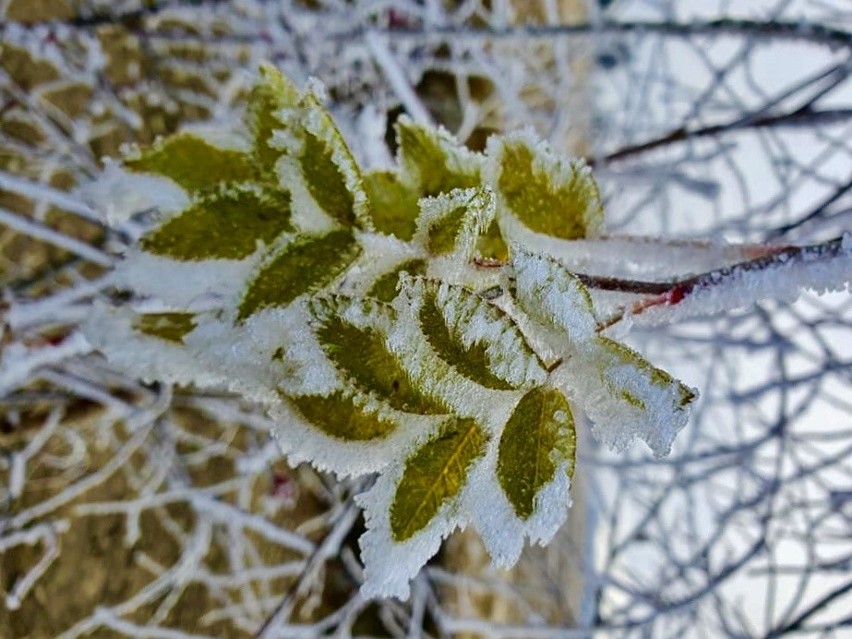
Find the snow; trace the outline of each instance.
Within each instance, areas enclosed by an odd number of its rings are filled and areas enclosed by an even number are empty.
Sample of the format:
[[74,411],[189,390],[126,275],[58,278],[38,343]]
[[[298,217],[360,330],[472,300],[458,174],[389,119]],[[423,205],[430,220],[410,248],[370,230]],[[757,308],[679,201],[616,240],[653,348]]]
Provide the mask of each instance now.
[[190,205],[189,194],[170,179],[147,174],[137,174],[126,171],[118,163],[108,160],[98,178],[81,186],[78,192],[79,197],[101,215],[104,221],[114,226],[130,219],[133,215],[156,209],[161,215],[166,215],[184,210]]
[[113,284],[118,288],[132,291],[139,295],[154,297],[169,305],[186,310],[234,307],[241,298],[242,292],[264,251],[259,249],[253,256],[243,260],[217,260],[181,261],[159,256],[134,248],[129,250],[125,258],[114,270],[112,278]]

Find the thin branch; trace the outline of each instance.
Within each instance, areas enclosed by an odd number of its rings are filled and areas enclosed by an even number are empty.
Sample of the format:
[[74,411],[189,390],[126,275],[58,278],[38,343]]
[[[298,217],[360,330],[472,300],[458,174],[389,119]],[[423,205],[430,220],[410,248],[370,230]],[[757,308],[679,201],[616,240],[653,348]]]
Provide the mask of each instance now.
[[852,581],[849,581],[818,600],[804,611],[795,619],[782,628],[775,629],[766,636],[769,637],[780,637],[785,635],[802,629],[806,621],[821,611],[833,601],[843,596],[852,591]]
[[[802,246],[788,246],[766,247],[766,254],[755,258],[686,278],[665,282],[656,282],[590,275],[579,273],[574,273],[587,287],[603,290],[629,293],[658,295],[671,294],[675,297],[675,290],[684,297],[697,287],[708,285],[721,285],[736,272],[761,270],[783,264],[787,265],[799,261],[818,259],[831,259],[848,254],[848,250],[843,245],[843,238],[835,238],[824,243]],[[680,297],[670,303],[680,301]]]
[[[773,268],[803,263],[823,262],[850,256],[849,248],[844,245],[843,238],[836,238],[819,244],[800,246],[767,247],[766,255],[689,277],[669,282],[656,282],[597,276],[578,273],[574,273],[587,287],[601,290],[654,296],[634,303],[630,310],[631,314],[637,315],[650,308],[658,306],[673,306],[682,302],[699,289],[721,289],[746,273],[760,272]],[[597,329],[602,330],[620,321],[628,311],[622,309],[611,317],[601,322]]]
[[[524,38],[529,39],[551,39],[562,37],[593,35],[630,34],[645,35],[649,34],[683,38],[732,36],[764,39],[768,44],[777,39],[805,41],[834,48],[852,47],[852,33],[844,30],[827,26],[802,22],[721,19],[719,20],[682,22],[666,21],[603,21],[599,23],[589,23],[493,28],[473,28],[462,25],[417,27],[396,27],[385,29],[388,33],[398,36],[419,36],[436,35],[460,37]],[[351,32],[337,37],[353,37]]]
[[796,127],[829,125],[852,119],[852,108],[838,108],[821,110],[801,109],[788,113],[755,117],[739,117],[730,122],[692,129],[680,127],[652,140],[624,147],[606,155],[602,159],[587,158],[587,162],[591,165],[598,163],[618,161],[676,143],[738,131],[777,127]]
[[113,259],[106,253],[87,243],[59,232],[32,220],[27,219],[4,208],[0,208],[0,224],[8,227],[18,232],[68,251],[99,266],[108,267],[113,266]]
[[829,208],[837,202],[845,195],[852,190],[852,178],[849,181],[835,189],[833,193],[828,196],[808,213],[798,220],[775,229],[770,235],[770,239],[780,237],[799,227],[824,215]]

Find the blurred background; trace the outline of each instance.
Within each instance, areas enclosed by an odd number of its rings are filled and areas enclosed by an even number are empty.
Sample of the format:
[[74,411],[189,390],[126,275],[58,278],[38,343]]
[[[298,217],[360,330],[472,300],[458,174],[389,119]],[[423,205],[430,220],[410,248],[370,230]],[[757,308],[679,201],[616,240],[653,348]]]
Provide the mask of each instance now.
[[233,126],[261,61],[271,61],[300,84],[316,76],[328,89],[328,106],[364,166],[393,162],[393,121],[403,113],[442,124],[473,149],[482,149],[489,134],[530,126],[559,149],[592,162],[606,198],[608,232],[661,237],[660,247],[648,251],[647,276],[661,281],[704,271],[717,243],[811,244],[837,237],[852,227],[852,5],[846,0],[161,0],[0,0],[0,525],[0,637],[129,637],[176,639],[203,637],[701,637],[852,637],[852,305],[848,293],[806,293],[797,301],[764,302],[734,313],[633,330],[628,339],[652,361],[701,390],[702,398],[670,457],[657,461],[644,447],[613,455],[581,433],[577,483],[569,521],[549,548],[529,548],[513,571],[493,569],[475,533],[456,533],[417,578],[410,601],[363,601],[357,593],[361,577],[357,540],[364,526],[351,498],[361,485],[286,464],[269,435],[271,420],[236,397],[143,383],[113,371],[76,330],[127,238],[80,201],[74,188],[99,175],[104,158],[199,122]]

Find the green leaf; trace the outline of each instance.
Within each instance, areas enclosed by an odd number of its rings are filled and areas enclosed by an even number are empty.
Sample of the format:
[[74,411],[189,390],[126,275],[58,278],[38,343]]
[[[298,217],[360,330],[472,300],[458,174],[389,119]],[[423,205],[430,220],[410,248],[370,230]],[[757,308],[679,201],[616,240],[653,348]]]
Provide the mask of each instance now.
[[581,239],[597,232],[602,225],[603,213],[599,190],[587,166],[581,160],[566,160],[535,147],[534,142],[516,134],[491,144],[489,150],[496,163],[493,181],[503,201],[504,206],[531,230],[553,237],[570,240]]
[[170,312],[150,313],[138,316],[134,322],[134,328],[144,334],[172,342],[182,344],[184,337],[196,327],[195,315],[190,313]]
[[373,222],[376,230],[383,233],[393,235],[405,241],[412,240],[416,227],[416,220],[419,212],[417,191],[401,183],[395,171],[372,171],[364,174],[364,187],[369,199]]
[[151,253],[168,256],[179,260],[242,259],[256,252],[258,240],[269,246],[282,232],[291,230],[290,219],[290,197],[285,191],[263,190],[253,184],[243,184],[219,189],[202,197],[182,212],[168,219],[160,226],[143,237],[141,241],[142,248]]
[[400,117],[396,124],[397,139],[399,147],[399,160],[408,182],[413,185],[421,196],[434,196],[459,188],[478,187],[481,182],[480,172],[483,160],[481,156],[466,149],[444,130],[418,124],[405,117]]
[[287,244],[260,268],[248,285],[239,306],[238,319],[242,320],[265,308],[287,306],[302,294],[317,291],[330,283],[343,273],[361,253],[361,248],[349,230],[334,230],[324,235],[316,236],[301,236]]
[[254,142],[254,157],[262,171],[268,178],[275,175],[275,162],[284,153],[280,150],[269,145],[274,131],[287,128],[276,114],[283,109],[296,107],[299,99],[299,92],[291,82],[274,67],[264,63],[260,68],[260,79],[253,88],[247,105],[246,118],[247,128],[251,131]]
[[470,466],[484,454],[487,438],[480,426],[472,419],[454,417],[444,425],[439,436],[420,448],[406,460],[403,475],[397,487],[390,510],[390,522],[393,539],[403,543],[428,526],[444,504],[458,495],[464,486]]
[[543,487],[554,479],[560,462],[565,461],[569,463],[569,476],[573,475],[576,451],[576,435],[573,416],[569,404],[560,392],[551,388],[539,387],[528,392],[519,402],[505,426],[500,442],[498,454],[497,475],[502,488],[518,517],[526,520],[535,512],[535,498]]
[[[420,326],[430,345],[440,357],[456,369],[460,374],[485,387],[496,390],[512,390],[518,388],[520,384],[513,383],[497,373],[495,361],[499,359],[525,360],[521,366],[527,372],[535,368],[543,375],[536,356],[512,321],[504,312],[462,287],[445,285],[439,286],[424,281],[419,312]],[[487,339],[472,333],[472,326],[489,328]]]
[[405,272],[413,276],[425,274],[428,265],[425,260],[415,258],[404,262],[398,265],[388,272],[377,278],[367,293],[368,297],[371,297],[383,302],[390,302],[397,296],[397,287],[400,275]]
[[[421,391],[405,369],[398,355],[391,351],[387,344],[383,329],[378,326],[359,326],[344,318],[334,304],[329,305],[318,299],[314,312],[318,323],[315,332],[322,348],[333,363],[355,386],[364,391],[372,393],[396,410],[420,414],[443,414],[448,411],[441,402]],[[371,319],[389,318],[394,312],[391,308],[377,302],[364,304],[364,308]]]
[[390,434],[397,426],[394,422],[379,415],[358,402],[350,395],[339,391],[326,396],[313,395],[288,398],[306,421],[328,435],[346,441],[365,441],[383,438]]
[[157,174],[171,179],[184,188],[190,191],[202,191],[222,184],[254,180],[257,176],[255,167],[249,155],[240,151],[220,148],[191,133],[184,132],[173,135],[158,143],[152,148],[143,151],[138,158],[126,160],[125,165],[130,171]]

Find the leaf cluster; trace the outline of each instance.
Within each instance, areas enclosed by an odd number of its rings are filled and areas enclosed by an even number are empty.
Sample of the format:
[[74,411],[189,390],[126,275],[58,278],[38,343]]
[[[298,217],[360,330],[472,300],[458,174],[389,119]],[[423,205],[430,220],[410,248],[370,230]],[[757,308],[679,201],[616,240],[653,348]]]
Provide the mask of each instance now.
[[144,190],[149,201],[162,192],[161,218],[115,271],[115,282],[146,301],[146,308],[101,309],[88,324],[89,337],[116,363],[137,375],[172,382],[228,388],[265,404],[280,424],[277,439],[290,458],[344,475],[380,474],[374,486],[360,498],[369,528],[362,539],[366,595],[407,596],[409,581],[454,527],[475,525],[497,563],[513,564],[527,539],[545,544],[565,519],[576,460],[576,407],[594,420],[594,432],[617,447],[639,436],[662,455],[684,423],[693,392],[628,348],[600,334],[591,297],[583,284],[544,249],[550,242],[581,240],[601,232],[603,216],[598,188],[584,163],[555,154],[528,132],[492,137],[484,154],[468,151],[446,132],[401,118],[396,126],[399,153],[393,170],[362,170],[318,96],[310,89],[300,90],[271,67],[265,67],[248,103],[243,128],[230,137],[183,132],[127,156],[121,169],[104,178]]

